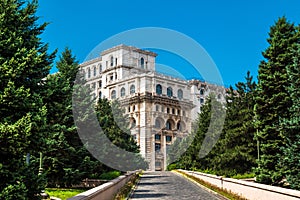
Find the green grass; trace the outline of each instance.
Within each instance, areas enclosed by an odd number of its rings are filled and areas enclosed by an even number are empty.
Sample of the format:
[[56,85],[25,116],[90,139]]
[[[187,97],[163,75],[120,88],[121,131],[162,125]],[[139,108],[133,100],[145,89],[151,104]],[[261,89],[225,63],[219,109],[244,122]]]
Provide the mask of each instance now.
[[86,190],[78,189],[71,189],[55,188],[46,188],[45,192],[51,196],[51,197],[55,197],[59,198],[63,200],[65,200],[76,195],[85,191]]

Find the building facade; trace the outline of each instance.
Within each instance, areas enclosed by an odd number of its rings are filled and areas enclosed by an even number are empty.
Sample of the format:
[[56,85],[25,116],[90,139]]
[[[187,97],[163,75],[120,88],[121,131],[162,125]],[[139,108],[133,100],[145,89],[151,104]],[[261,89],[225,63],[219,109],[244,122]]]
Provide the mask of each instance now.
[[183,80],[155,72],[155,63],[156,53],[125,45],[120,45],[103,51],[99,57],[90,61],[80,64],[81,68],[84,72],[87,83],[92,90],[92,95],[98,98],[107,98],[111,100],[117,99],[125,109],[130,119],[131,132],[140,147],[140,151],[142,155],[149,163],[150,170],[165,170],[167,165],[167,154],[169,146],[178,138],[183,138],[191,132],[191,127],[192,123],[197,117],[201,109],[201,105],[205,104],[205,98],[213,91],[219,101],[225,101],[225,88],[198,80]]

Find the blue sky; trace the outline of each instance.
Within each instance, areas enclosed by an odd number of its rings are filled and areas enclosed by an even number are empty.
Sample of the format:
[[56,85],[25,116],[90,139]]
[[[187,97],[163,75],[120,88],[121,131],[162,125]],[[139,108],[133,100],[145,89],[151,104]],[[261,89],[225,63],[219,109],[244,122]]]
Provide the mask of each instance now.
[[[280,17],[284,15],[292,22],[296,24],[300,22],[300,0],[254,0],[250,1],[234,0],[229,0],[225,1],[221,0],[185,0],[150,0],[152,1],[132,0],[128,1],[122,0],[87,0],[83,1],[75,0],[40,0],[39,3],[38,15],[41,22],[50,22],[46,30],[42,35],[43,41],[49,43],[50,52],[57,48],[60,53],[67,46],[71,49],[79,61],[83,62],[89,53],[100,43],[110,37],[121,32],[132,29],[146,27],[159,27],[171,29],[182,33],[192,38],[200,44],[209,54],[217,66],[223,79],[225,86],[233,85],[239,81],[244,81],[244,77],[248,69],[256,78],[259,63],[263,58],[260,53],[269,46],[266,41],[268,35],[269,27]],[[182,68],[186,62],[167,53],[159,52],[157,59],[158,62],[176,68]],[[187,77],[193,77],[193,73],[191,70]]]

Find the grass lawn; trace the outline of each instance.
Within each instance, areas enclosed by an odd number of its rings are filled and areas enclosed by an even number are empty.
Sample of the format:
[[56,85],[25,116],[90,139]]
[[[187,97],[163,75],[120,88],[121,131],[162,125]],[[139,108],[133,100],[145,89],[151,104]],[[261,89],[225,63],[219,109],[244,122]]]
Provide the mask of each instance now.
[[59,198],[63,200],[65,200],[76,195],[85,191],[86,190],[78,189],[72,189],[56,188],[46,188],[45,192],[49,194],[51,197],[55,197]]

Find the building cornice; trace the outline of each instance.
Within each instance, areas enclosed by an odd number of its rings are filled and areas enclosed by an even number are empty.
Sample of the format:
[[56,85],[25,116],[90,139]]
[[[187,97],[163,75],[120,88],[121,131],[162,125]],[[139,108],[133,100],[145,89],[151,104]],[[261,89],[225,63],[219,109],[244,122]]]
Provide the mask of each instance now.
[[180,100],[175,98],[177,97],[170,97],[162,95],[153,94],[149,92],[147,92],[142,94],[138,93],[135,95],[131,97],[123,99],[119,99],[118,101],[122,104],[125,105],[138,104],[144,102],[155,103],[173,107],[178,108],[185,108],[192,109],[197,106],[195,106],[192,101],[186,100]]
[[97,58],[84,62],[79,65],[80,67],[84,67],[88,65],[93,64],[97,62],[102,61],[102,57],[97,57]]
[[133,51],[144,54],[149,55],[155,57],[157,56],[157,54],[153,52],[145,50],[140,49],[136,47],[124,45],[125,44],[121,44],[121,45],[116,46],[109,49],[105,50],[101,52],[101,56],[103,56],[107,54],[111,53],[118,50],[125,49],[123,50]]

